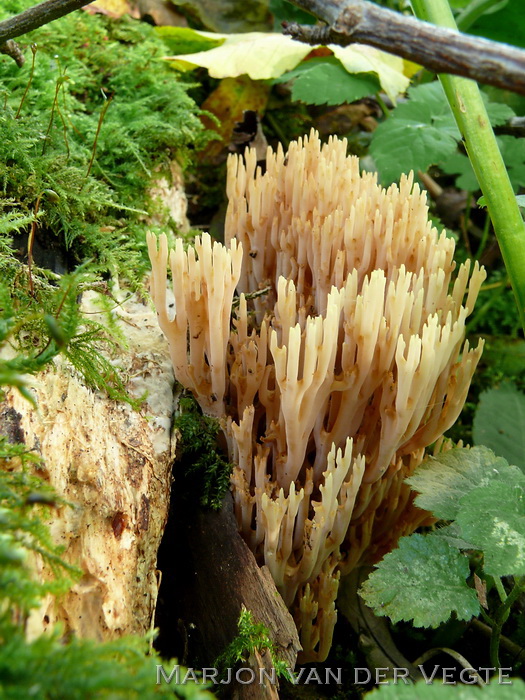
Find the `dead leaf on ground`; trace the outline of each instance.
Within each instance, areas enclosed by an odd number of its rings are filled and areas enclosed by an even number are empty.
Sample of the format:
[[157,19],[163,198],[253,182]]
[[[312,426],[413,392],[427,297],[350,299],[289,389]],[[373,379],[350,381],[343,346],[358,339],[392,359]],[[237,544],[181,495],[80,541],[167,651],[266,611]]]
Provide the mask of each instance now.
[[230,32],[235,33],[259,30],[270,30],[272,21],[267,2],[261,2],[261,0],[222,0],[218,2],[214,0],[172,0],[173,5],[182,9],[190,18],[199,23],[208,30],[219,32]]
[[203,120],[205,127],[218,133],[222,139],[210,143],[200,157],[204,160],[211,160],[220,154],[229,142],[236,123],[242,121],[244,110],[253,110],[260,114],[264,112],[270,90],[270,86],[260,81],[254,81],[246,76],[242,76],[235,78],[226,78],[221,81],[218,86],[208,97],[202,105],[202,109],[212,113],[219,119],[219,124],[204,116]]
[[96,0],[84,8],[89,14],[102,14],[117,19],[127,14],[128,14],[135,18],[139,17],[137,10],[131,6],[130,0]]
[[187,27],[187,19],[181,13],[177,12],[173,5],[167,0],[139,0],[137,7],[141,19],[157,26],[168,26]]

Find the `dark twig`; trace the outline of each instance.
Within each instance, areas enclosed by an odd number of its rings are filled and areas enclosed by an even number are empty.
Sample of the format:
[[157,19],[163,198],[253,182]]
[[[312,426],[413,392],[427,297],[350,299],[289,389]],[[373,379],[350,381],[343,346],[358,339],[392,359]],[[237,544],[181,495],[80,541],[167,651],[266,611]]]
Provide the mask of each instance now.
[[525,137],[525,117],[512,117],[507,123],[499,125],[494,127],[494,133],[501,135],[511,135],[518,138],[522,138]]
[[324,27],[300,25],[296,23],[283,23],[284,33],[302,42],[312,44],[334,44],[344,46],[354,43],[367,44],[415,62],[436,73],[449,73],[462,76],[525,95],[525,52],[509,45],[459,33],[453,30],[436,26],[379,6],[365,0],[291,0],[294,4],[316,16],[329,25]]
[[13,58],[19,67],[22,67],[25,61],[25,58],[22,51],[16,42],[11,39],[0,45],[0,53],[3,53]]
[[46,0],[46,1],[6,20],[0,22],[0,46],[4,45],[8,40],[18,37],[74,11],[92,2],[94,0]]

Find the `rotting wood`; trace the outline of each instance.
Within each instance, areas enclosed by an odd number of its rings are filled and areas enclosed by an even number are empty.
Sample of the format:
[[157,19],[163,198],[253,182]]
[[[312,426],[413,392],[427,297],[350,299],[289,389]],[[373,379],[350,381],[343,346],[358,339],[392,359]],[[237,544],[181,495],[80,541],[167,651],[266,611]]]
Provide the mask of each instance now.
[[[128,389],[139,396],[148,391],[148,398],[140,412],[90,389],[63,359],[33,379],[28,378],[37,403],[37,410],[13,388],[8,391],[1,412],[5,419],[1,429],[12,441],[23,442],[43,458],[41,476],[72,506],[60,505],[54,510],[49,524],[53,540],[65,547],[63,559],[82,569],[83,574],[67,594],[57,599],[50,595],[30,615],[26,629],[30,640],[60,621],[65,634],[100,640],[114,639],[126,634],[144,635],[151,629],[158,591],[157,552],[168,515],[171,480],[172,449],[170,427],[173,408],[173,374],[166,357],[165,340],[158,329],[154,312],[140,300],[125,302],[116,312],[130,347],[119,354],[119,363],[129,377]],[[51,574],[37,559],[35,565],[41,577],[45,579]]]
[[[168,584],[163,594],[176,596],[178,626],[190,630],[195,641],[189,658],[199,658],[203,666],[212,667],[215,661],[238,634],[237,624],[243,606],[252,613],[255,622],[264,624],[274,642],[277,656],[293,670],[300,645],[295,624],[276,588],[268,569],[258,565],[252,553],[239,534],[233,511],[232,498],[228,493],[221,511],[204,510],[187,503],[174,503],[175,537],[169,540],[180,547],[171,554],[185,570],[179,577],[176,591]],[[242,664],[242,668],[252,668],[256,675],[256,683],[230,686],[233,697],[244,700],[268,700],[278,697],[276,687],[270,683],[259,684],[260,669],[264,668],[271,675],[272,663],[269,654],[263,653],[252,657]],[[185,490],[180,484],[174,491]]]

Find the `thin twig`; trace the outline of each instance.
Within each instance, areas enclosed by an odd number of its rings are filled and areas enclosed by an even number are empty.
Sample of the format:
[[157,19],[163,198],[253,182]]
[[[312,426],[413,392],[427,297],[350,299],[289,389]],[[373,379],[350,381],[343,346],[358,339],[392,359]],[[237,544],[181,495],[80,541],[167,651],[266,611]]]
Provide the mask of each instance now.
[[[525,648],[517,644],[504,635],[501,635],[500,640],[501,646],[505,648],[506,651],[514,657],[512,661],[513,665],[525,658]],[[470,622],[470,626],[475,628],[476,631],[490,638],[492,634],[492,628],[488,625],[475,618]]]
[[344,46],[354,43],[367,44],[415,62],[434,72],[459,75],[525,95],[525,52],[509,45],[490,41],[486,39],[462,34],[452,29],[437,26],[376,5],[365,0],[292,0],[293,4],[313,14],[328,24],[324,27],[300,25],[296,23],[283,23],[284,33],[302,42],[312,44],[334,44]]
[[458,652],[452,649],[444,647],[429,649],[425,652],[413,662],[413,665],[417,667],[425,663],[426,661],[435,656],[442,653],[447,654],[453,658],[465,669],[469,671],[469,675],[473,678],[475,678],[477,684],[483,686],[486,684],[478,673],[466,658]]
[[22,51],[16,42],[11,39],[0,45],[0,52],[9,56],[14,59],[18,66],[21,67],[25,64],[25,57]]
[[1,22],[0,23],[0,46],[12,38],[18,37],[74,11],[92,2],[92,0],[46,0],[46,1],[28,9],[21,13]]

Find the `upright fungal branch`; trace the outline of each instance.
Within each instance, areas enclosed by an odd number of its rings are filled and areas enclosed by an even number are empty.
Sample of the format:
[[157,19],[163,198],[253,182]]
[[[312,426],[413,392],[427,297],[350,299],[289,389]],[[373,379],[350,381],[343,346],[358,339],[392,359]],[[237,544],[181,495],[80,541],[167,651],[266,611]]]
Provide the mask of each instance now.
[[[175,303],[170,316],[166,300],[167,239],[147,237],[153,269],[152,292],[162,328],[169,341],[177,380],[194,393],[205,412],[220,418],[235,468],[231,479],[239,530],[260,561],[268,566],[286,603],[293,610],[303,646],[302,661],[324,661],[331,645],[339,578],[359,564],[374,561],[395,546],[397,539],[425,522],[429,516],[415,507],[404,480],[423,460],[426,449],[453,424],[462,408],[483,344],[472,350],[464,339],[465,320],[472,310],[486,271],[466,262],[452,280],[454,243],[429,222],[425,195],[408,175],[386,190],[377,185],[375,174],[360,173],[357,158],[346,156],[346,141],[333,138],[323,145],[315,132],[291,144],[288,152],[268,150],[266,172],[261,174],[254,150],[229,158],[226,247],[214,242],[204,233],[186,253],[179,240],[170,255]],[[234,288],[241,297],[232,311]]]

